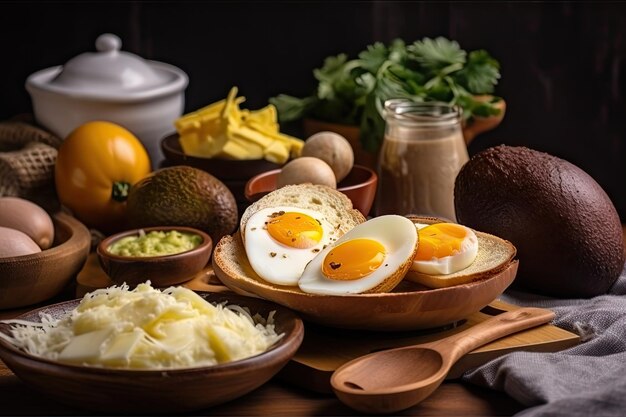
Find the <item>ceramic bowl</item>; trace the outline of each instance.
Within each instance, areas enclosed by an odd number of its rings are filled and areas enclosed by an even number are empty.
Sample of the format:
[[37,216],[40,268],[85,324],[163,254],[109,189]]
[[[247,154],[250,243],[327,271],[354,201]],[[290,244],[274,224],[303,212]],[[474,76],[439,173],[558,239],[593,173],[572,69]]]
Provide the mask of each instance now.
[[16,257],[0,258],[0,309],[10,309],[35,304],[49,299],[57,295],[72,281],[83,266],[89,253],[91,244],[91,236],[87,228],[72,216],[59,212],[52,216],[55,233],[55,239],[52,247],[38,253]]
[[[341,182],[337,184],[337,189],[349,197],[353,204],[353,207],[357,209],[366,217],[369,213],[376,193],[377,181],[377,175],[372,169],[359,165],[354,165],[351,171]],[[250,202],[254,202],[266,194],[276,189],[276,184],[280,169],[277,169],[259,174],[249,180],[245,187],[245,196]]]
[[91,120],[105,120],[121,125],[137,136],[146,148],[154,168],[163,158],[159,145],[162,137],[174,130],[173,123],[182,114],[184,107],[184,91],[188,83],[188,77],[182,70],[169,64],[145,60],[136,55],[121,50],[121,40],[113,34],[103,34],[96,39],[96,52],[86,52],[71,59],[63,65],[47,68],[31,74],[26,80],[26,88],[32,99],[34,114],[37,122],[62,139],[78,126]]
[[[120,370],[63,364],[35,357],[20,350],[0,338],[0,357],[16,375],[35,390],[61,403],[100,413],[149,414],[172,414],[204,409],[240,397],[265,383],[281,369],[295,354],[303,339],[303,323],[292,311],[273,303],[258,299],[233,295],[200,293],[207,301],[216,303],[225,302],[249,308],[253,316],[256,312],[265,317],[274,310],[275,331],[284,334],[280,341],[265,352],[250,358],[214,366],[171,370]],[[53,317],[60,317],[78,306],[79,300],[74,300],[30,312],[17,318],[32,321],[40,321],[40,313],[49,314]],[[10,333],[9,326],[0,324],[0,332]]]
[[196,156],[186,155],[183,151],[180,144],[178,134],[172,134],[164,138],[161,142],[161,147],[162,151],[165,156],[164,166],[185,165],[200,169],[214,176],[224,183],[233,194],[237,203],[240,215],[249,203],[245,196],[244,192],[245,186],[248,180],[258,174],[279,168],[281,165],[270,162],[264,159],[246,160],[232,160],[216,158],[205,158]]
[[[100,264],[105,272],[115,284],[119,285],[125,283],[132,288],[140,283],[150,280],[154,287],[165,287],[182,283],[191,279],[207,265],[212,251],[212,241],[209,235],[202,231],[194,228],[178,226],[161,226],[130,230],[118,233],[108,237],[100,242],[96,250]],[[202,243],[193,249],[176,254],[144,257],[134,256],[120,256],[111,254],[107,249],[114,243],[124,237],[138,235],[140,230],[147,233],[151,231],[169,231],[174,230],[198,235],[202,237]]]

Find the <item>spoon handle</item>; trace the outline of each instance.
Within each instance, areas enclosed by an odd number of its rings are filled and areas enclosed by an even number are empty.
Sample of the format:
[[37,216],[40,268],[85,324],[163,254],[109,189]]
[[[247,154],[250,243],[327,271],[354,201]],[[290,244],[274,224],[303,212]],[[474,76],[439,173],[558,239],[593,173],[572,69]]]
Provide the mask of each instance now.
[[502,337],[543,324],[550,322],[555,316],[554,312],[546,309],[527,307],[500,314],[496,316],[457,334],[429,344],[433,347],[437,347],[439,351],[450,349],[451,363],[453,363],[464,355],[477,348]]

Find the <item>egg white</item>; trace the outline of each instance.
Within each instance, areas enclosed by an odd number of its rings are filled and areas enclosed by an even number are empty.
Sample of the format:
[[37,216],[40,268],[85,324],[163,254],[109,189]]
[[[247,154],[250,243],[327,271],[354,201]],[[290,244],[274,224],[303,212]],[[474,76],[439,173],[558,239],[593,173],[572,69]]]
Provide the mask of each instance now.
[[[325,218],[322,213],[307,209],[284,206],[261,209],[249,218],[246,224],[244,234],[244,245],[247,257],[253,270],[263,279],[274,284],[292,286],[296,285],[307,263],[337,238],[337,232]],[[302,213],[320,221],[323,232],[322,239],[315,246],[303,249],[295,248],[285,245],[273,239],[266,229],[265,222],[269,221],[272,214],[280,211]]]
[[[445,275],[454,273],[463,270],[472,264],[476,258],[478,253],[478,239],[473,230],[467,227],[459,225],[465,229],[467,234],[461,243],[459,251],[449,256],[437,258],[433,258],[429,260],[414,260],[411,270],[425,274],[434,275]],[[430,225],[426,225],[415,223],[416,229],[419,230]]]
[[[374,218],[356,226],[331,245],[322,250],[306,267],[298,283],[299,287],[303,292],[326,295],[345,295],[362,293],[375,288],[399,270],[402,266],[411,259],[414,253],[418,238],[417,231],[411,220],[399,215],[385,215]],[[365,277],[354,280],[336,280],[328,278],[322,273],[322,268],[325,257],[334,247],[349,240],[362,238],[371,239],[383,245],[386,252],[385,258],[380,267]]]

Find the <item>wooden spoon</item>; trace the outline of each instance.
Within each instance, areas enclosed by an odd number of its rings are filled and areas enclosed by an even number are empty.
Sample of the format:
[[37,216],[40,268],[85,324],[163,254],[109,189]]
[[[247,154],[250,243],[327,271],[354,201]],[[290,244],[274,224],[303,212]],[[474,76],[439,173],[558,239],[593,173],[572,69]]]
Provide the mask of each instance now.
[[485,321],[462,332],[434,342],[375,352],[353,360],[343,365],[334,372],[331,378],[331,384],[336,395],[345,404],[356,410],[368,413],[392,413],[400,411],[419,403],[427,397],[440,385],[455,362],[467,353],[485,344],[513,333],[547,323],[554,318],[554,312],[537,308],[520,308],[520,309],[504,313]]

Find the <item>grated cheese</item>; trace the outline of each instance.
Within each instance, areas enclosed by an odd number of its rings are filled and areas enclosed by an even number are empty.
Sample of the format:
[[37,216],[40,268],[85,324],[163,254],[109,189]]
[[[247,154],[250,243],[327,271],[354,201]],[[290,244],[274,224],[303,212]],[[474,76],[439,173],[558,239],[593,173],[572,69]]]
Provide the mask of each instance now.
[[213,365],[245,358],[264,352],[284,335],[276,335],[273,323],[273,313],[265,320],[259,316],[251,317],[247,309],[234,305],[213,305],[189,289],[182,287],[172,287],[162,291],[153,288],[149,281],[131,290],[125,285],[97,290],[86,295],[75,309],[59,319],[54,319],[48,315],[42,315],[40,323],[17,320],[7,320],[1,322],[12,325],[10,336],[0,332],[0,337],[32,355],[65,363],[115,368],[148,369],[170,369]]

